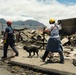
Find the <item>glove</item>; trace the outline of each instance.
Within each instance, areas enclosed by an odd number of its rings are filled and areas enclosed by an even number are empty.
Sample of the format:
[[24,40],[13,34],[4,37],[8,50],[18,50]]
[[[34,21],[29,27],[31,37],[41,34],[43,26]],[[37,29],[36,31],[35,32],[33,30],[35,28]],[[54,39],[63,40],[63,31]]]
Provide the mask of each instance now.
[[6,42],[6,40],[3,40],[4,45]]

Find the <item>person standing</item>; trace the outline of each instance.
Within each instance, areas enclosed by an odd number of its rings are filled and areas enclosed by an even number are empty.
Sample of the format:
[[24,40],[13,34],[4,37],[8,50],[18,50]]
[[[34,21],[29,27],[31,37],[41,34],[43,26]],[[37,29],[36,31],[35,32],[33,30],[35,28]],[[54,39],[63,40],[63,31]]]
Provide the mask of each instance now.
[[49,33],[50,37],[47,44],[45,53],[43,55],[41,58],[44,62],[45,60],[48,55],[49,51],[52,52],[58,52],[60,56],[60,63],[64,63],[63,49],[61,43],[59,34],[59,30],[61,30],[61,24],[60,23],[58,24],[55,23],[55,19],[52,18],[49,20],[50,26],[46,28],[43,32],[45,33]]
[[18,56],[19,54],[15,47],[14,32],[14,30],[11,25],[12,25],[12,22],[11,21],[7,21],[7,28],[6,26],[4,37],[3,36],[4,43],[3,52],[4,50],[3,55],[2,59],[3,58],[7,58],[7,54],[8,46],[10,46],[13,50],[15,52],[15,56]]

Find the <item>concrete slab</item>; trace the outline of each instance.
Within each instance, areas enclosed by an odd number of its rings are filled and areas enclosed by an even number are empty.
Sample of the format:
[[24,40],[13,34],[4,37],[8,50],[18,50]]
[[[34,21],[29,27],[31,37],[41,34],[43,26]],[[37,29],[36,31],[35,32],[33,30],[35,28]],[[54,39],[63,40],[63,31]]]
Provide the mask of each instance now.
[[62,45],[63,45],[69,41],[67,38],[65,38],[61,40]]
[[74,61],[70,60],[65,59],[65,63],[64,64],[56,63],[50,63],[42,62],[40,58],[44,53],[44,50],[40,51],[39,52],[39,56],[37,59],[36,54],[34,57],[30,58],[26,57],[28,56],[28,54],[25,50],[19,49],[17,50],[19,50],[19,54],[20,54],[18,57],[12,58],[10,62],[9,63],[23,66],[31,68],[40,70],[46,72],[53,73],[51,72],[56,73],[63,75],[76,75],[76,67],[72,64],[73,62]]

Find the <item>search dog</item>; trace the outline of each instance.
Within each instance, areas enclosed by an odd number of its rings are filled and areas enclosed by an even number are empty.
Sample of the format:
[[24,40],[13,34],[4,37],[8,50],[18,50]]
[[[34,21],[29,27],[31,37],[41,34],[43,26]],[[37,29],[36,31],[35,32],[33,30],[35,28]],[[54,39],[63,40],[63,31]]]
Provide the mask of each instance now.
[[[33,57],[35,54],[36,52],[38,58],[39,55],[38,52],[39,54],[39,50],[42,46],[42,45],[39,47],[37,47],[34,45],[29,46],[31,47],[25,46],[22,48],[27,51],[29,54],[28,58],[29,57]],[[33,51],[33,56],[31,56],[31,54]]]

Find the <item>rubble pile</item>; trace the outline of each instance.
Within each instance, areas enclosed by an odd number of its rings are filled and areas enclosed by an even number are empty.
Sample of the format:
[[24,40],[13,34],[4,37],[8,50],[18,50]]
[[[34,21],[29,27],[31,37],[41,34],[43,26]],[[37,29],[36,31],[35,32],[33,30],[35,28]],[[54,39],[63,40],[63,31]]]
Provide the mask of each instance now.
[[[21,47],[22,49],[24,45],[29,45],[27,46],[31,45],[40,46],[42,43],[43,47],[45,47],[46,49],[47,41],[49,37],[47,34],[43,35],[43,33],[42,33],[37,30],[23,30],[19,32],[14,33],[16,34],[16,45],[17,43],[16,47],[21,49]],[[76,44],[76,34],[75,34],[68,36],[63,36],[65,37],[61,38],[61,42],[63,46],[63,51],[65,60],[68,59],[68,60],[72,60],[73,62],[72,63],[75,67],[76,65],[76,46],[75,48]],[[6,69],[12,73],[19,75],[26,75],[24,74],[30,75],[32,73],[34,75],[38,75],[36,74],[41,75],[47,75],[39,72],[35,72],[27,68],[25,69],[21,68],[23,67],[16,66],[12,66],[10,65],[7,69],[7,65],[6,68]],[[51,61],[56,62],[59,60],[59,54],[58,53],[54,53],[54,54],[51,53],[47,56],[49,57]],[[0,39],[1,39],[0,42],[0,48],[2,49],[3,48],[2,37]],[[2,61],[0,64],[2,65]]]
[[64,36],[62,40],[61,41],[63,46],[76,46],[76,33],[74,34],[73,34],[69,36]]
[[[21,41],[22,44],[25,45],[29,46],[30,45],[40,46],[42,43],[43,47],[44,50],[44,46],[46,49],[47,41],[49,37],[47,34],[43,35],[44,34],[37,30],[24,30],[20,32],[20,36],[22,37],[22,41],[20,38],[19,41]],[[61,42],[63,47],[63,51],[65,59],[72,59],[76,60],[76,47],[75,49],[76,43],[76,34],[73,34],[69,36],[63,36],[63,38],[61,38]],[[52,56],[59,57],[59,54],[55,54]],[[51,53],[50,56],[48,57],[51,57]]]
[[[47,41],[49,37],[49,35],[45,34],[42,33],[42,31],[36,30],[32,30],[26,29],[28,30],[24,30],[17,32],[16,33],[16,42],[20,42],[20,41],[24,42],[28,42],[30,44],[31,43],[32,44],[36,44],[37,45],[39,43],[43,44],[43,43],[47,44]],[[73,34],[69,36],[68,35],[66,36],[62,36],[61,34],[61,42],[63,46],[75,46],[76,44],[76,33],[74,34]]]
[[33,44],[31,45],[35,45],[40,46],[42,44],[44,48],[44,44],[46,46],[48,38],[50,37],[45,35],[45,37],[43,37],[43,33],[37,30],[25,30],[23,31],[16,33],[16,42],[22,42],[24,46],[25,45],[28,45],[26,46]]
[[[32,30],[26,29],[28,30],[23,30],[15,33],[16,35],[16,43],[18,44],[22,43],[20,44],[23,44],[24,47],[25,45],[27,46],[36,45],[34,46],[39,46],[43,45],[43,49],[41,50],[46,49],[47,42],[49,37],[47,34],[43,35],[43,33],[37,30]],[[61,38],[61,42],[63,47],[63,51],[65,59],[72,59],[73,60],[74,58],[74,62],[76,59],[76,46],[75,48],[76,44],[76,34],[73,34],[69,36],[64,36]],[[53,57],[59,57],[59,54],[56,54],[56,53],[52,56],[51,55],[51,53],[49,57],[51,57],[55,56]],[[74,63],[75,65],[75,61]]]
[[63,51],[65,59],[72,59],[73,61],[73,63],[76,67],[76,32],[75,34],[71,34],[73,35],[63,37],[63,40],[62,38],[61,42],[63,46]]

